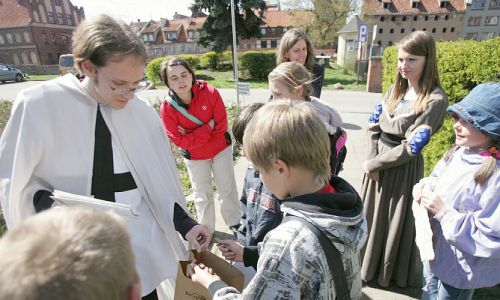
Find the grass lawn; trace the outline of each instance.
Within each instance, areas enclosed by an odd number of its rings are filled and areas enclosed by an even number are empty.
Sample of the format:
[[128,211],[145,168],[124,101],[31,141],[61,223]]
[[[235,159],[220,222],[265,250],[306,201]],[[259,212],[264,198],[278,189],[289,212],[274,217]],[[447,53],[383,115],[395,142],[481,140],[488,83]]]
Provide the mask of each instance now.
[[56,78],[60,76],[61,75],[32,75],[31,73],[27,79],[27,80],[32,81],[44,81]]

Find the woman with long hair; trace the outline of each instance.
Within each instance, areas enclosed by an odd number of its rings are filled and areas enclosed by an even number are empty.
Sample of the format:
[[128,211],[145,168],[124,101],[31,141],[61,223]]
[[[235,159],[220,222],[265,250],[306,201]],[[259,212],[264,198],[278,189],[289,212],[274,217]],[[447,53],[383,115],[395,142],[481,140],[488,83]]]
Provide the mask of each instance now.
[[315,56],[313,50],[313,46],[309,38],[306,33],[298,29],[290,29],[283,35],[276,53],[276,66],[284,62],[297,62],[304,66],[313,75],[311,95],[315,97],[320,98],[324,77],[324,68],[320,65],[316,63]]
[[438,131],[444,120],[448,103],[447,98],[440,84],[437,67],[435,42],[429,33],[422,31],[415,31],[401,40],[398,45],[398,64],[395,82],[389,89],[370,117],[368,126],[369,146],[368,159],[363,163],[364,177],[361,191],[368,224],[369,235],[362,262],[362,279],[367,282],[376,279],[380,286],[388,288],[392,279],[399,287],[414,286],[421,286],[422,280],[415,238],[414,218],[411,210],[412,196],[412,187],[423,177],[424,167],[421,152],[430,139],[431,135]]

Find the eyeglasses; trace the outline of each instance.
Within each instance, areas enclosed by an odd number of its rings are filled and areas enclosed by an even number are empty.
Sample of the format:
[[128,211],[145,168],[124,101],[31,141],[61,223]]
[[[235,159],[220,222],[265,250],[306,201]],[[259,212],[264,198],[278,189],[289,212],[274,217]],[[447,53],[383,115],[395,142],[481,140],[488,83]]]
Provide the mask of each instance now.
[[[138,82],[134,88],[118,87],[113,87],[109,82],[109,80],[102,71],[101,73],[104,74],[105,80],[108,81],[108,85],[112,92],[116,95],[124,95],[130,93],[136,93],[141,91],[147,88],[148,84],[146,80],[144,79]],[[96,71],[100,71],[100,68],[96,67]]]

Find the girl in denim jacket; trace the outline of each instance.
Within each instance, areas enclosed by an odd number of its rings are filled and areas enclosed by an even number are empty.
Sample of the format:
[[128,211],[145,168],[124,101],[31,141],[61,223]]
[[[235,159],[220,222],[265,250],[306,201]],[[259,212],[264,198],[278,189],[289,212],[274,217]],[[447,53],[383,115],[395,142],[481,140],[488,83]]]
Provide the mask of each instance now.
[[473,89],[461,102],[448,107],[448,111],[457,122],[453,126],[456,136],[455,145],[436,166],[431,176],[422,179],[414,188],[414,196],[416,201],[426,208],[429,214],[433,237],[434,259],[424,263],[425,284],[422,299],[472,299],[474,289],[493,286],[500,282],[500,205],[500,87],[499,82],[482,84]]

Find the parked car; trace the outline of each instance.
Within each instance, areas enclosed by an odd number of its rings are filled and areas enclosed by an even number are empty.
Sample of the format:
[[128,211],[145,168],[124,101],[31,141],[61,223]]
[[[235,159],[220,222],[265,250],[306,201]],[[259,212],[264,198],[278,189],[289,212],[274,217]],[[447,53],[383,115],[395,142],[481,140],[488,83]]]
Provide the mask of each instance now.
[[22,71],[18,69],[4,64],[0,64],[0,80],[2,83],[6,81],[13,81],[20,82],[24,80],[25,79],[25,75]]

